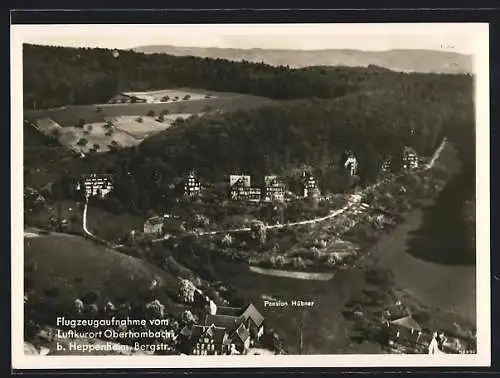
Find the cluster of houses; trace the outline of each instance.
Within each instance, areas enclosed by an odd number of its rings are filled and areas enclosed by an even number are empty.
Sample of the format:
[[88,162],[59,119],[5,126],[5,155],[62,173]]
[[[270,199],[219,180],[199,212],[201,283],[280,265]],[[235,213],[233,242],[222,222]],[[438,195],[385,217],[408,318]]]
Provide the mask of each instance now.
[[[192,355],[214,355],[247,354],[250,348],[258,344],[264,333],[264,317],[256,308],[253,304],[241,308],[237,307],[218,306],[212,301],[205,297],[202,298],[206,298],[206,307],[205,317],[200,319],[199,324],[194,324],[186,325],[180,332],[177,338],[178,342],[178,348],[181,353]],[[198,290],[197,295],[202,295]]]
[[105,198],[109,194],[113,188],[113,182],[112,175],[106,174],[90,173],[81,177],[76,186],[77,191],[82,191],[86,198],[93,197]]
[[[264,177],[264,186],[251,186],[251,176],[242,174],[233,174],[229,176],[229,198],[233,200],[254,202],[267,201],[279,201],[281,202],[285,200],[286,188],[282,180],[277,175],[269,175]],[[113,188],[112,176],[108,174],[102,174],[92,173],[87,175],[82,176],[77,185],[77,190],[83,190],[86,197],[97,196],[102,198],[106,197]],[[184,181],[183,192],[185,198],[195,198],[199,197],[202,191],[202,186],[200,180],[192,170]],[[304,172],[302,179],[302,195],[304,198],[313,197],[317,197],[321,195],[318,182],[312,174]],[[419,158],[415,150],[408,146],[404,149],[402,158],[403,164],[403,169],[416,169],[419,165]],[[345,158],[344,166],[352,177],[357,173],[359,163],[356,157],[352,152],[348,151]],[[391,170],[391,159],[389,158],[382,163],[382,171],[387,172]]]
[[[446,336],[441,332],[435,332],[432,334],[424,329],[413,317],[409,312],[400,302],[385,311],[384,316],[384,323],[388,330],[389,339],[388,342],[391,353],[400,354],[434,354],[438,353],[451,354],[464,354],[475,353],[474,336],[470,334],[463,338]],[[435,343],[437,348],[432,348]],[[437,337],[440,341],[436,342]]]

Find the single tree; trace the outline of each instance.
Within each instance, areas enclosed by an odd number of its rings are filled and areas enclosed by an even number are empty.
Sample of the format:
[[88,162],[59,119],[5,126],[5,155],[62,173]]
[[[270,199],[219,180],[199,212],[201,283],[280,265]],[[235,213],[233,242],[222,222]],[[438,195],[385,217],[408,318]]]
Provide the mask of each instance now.
[[253,221],[250,227],[251,236],[253,240],[258,244],[256,245],[262,246],[266,241],[267,237],[265,224],[261,221]]
[[86,146],[88,144],[88,140],[84,138],[81,138],[77,143],[77,145],[82,146]]
[[194,315],[189,310],[185,310],[181,315],[180,319],[184,324],[189,325],[190,325],[196,322],[196,319]]

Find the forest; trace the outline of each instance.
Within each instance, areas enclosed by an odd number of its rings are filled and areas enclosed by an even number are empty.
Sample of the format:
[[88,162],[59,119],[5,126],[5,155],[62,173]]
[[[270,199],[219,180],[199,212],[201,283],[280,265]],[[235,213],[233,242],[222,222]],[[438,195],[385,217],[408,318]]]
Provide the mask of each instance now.
[[[428,89],[431,82],[437,87],[447,87],[451,90],[457,90],[471,81],[468,75],[463,76],[420,74],[406,75],[374,66],[363,68],[341,67],[313,67],[301,69],[292,69],[285,66],[275,67],[263,63],[237,62],[220,59],[213,59],[193,57],[180,57],[163,54],[145,54],[121,50],[118,58],[114,58],[111,50],[94,48],[74,48],[41,46],[25,44],[23,48],[23,69],[24,103],[25,109],[37,109],[50,108],[75,104],[91,104],[107,102],[117,92],[161,89],[185,86],[216,91],[244,93],[279,99],[310,98],[334,98],[363,89],[395,86],[412,88],[422,81],[422,88]],[[430,91],[429,96],[435,96]]]
[[[187,86],[212,90],[248,93],[280,99],[299,99],[298,101],[222,114],[191,118],[146,140],[138,146],[90,157],[86,163],[89,169],[114,173],[116,187],[109,205],[116,211],[139,212],[163,208],[171,202],[180,179],[193,169],[205,184],[221,182],[232,172],[251,174],[254,184],[260,184],[265,174],[276,174],[288,176],[304,167],[310,167],[318,178],[324,192],[341,192],[351,184],[342,166],[341,156],[347,150],[353,150],[359,161],[358,175],[361,183],[375,181],[385,158],[392,158],[396,164],[405,145],[410,145],[421,155],[430,155],[446,134],[460,149],[465,170],[470,169],[475,156],[471,142],[474,132],[473,76],[467,75],[400,73],[378,68],[312,67],[297,70],[263,64],[156,54],[148,55],[122,50],[116,60],[108,49],[80,49],[24,45],[24,83],[26,108],[59,106],[73,103],[83,104],[105,101],[115,93],[120,82],[123,90],[162,89],[177,86]],[[65,175],[63,186],[68,187],[71,176]]]

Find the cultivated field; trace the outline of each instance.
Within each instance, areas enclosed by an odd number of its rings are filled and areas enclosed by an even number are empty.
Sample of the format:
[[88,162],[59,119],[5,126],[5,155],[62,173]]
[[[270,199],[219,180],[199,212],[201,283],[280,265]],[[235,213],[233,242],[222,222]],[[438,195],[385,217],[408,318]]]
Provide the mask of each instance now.
[[[133,92],[124,92],[123,94],[127,96],[134,97],[144,100],[148,103],[164,103],[180,101],[194,101],[207,98],[214,98],[218,96],[208,91],[204,93],[200,91],[194,91],[190,89],[184,89],[181,88],[177,89],[170,89],[153,91]],[[111,98],[110,103],[116,103],[118,98],[116,97],[112,99]]]
[[141,117],[141,122],[138,122],[137,116],[121,116],[113,119],[113,124],[117,129],[126,133],[134,138],[141,140],[153,135],[170,127],[175,120],[179,118],[186,119],[192,115],[188,113],[182,113],[180,114],[173,114],[165,115],[163,123],[159,121],[154,117],[149,116]]
[[93,149],[102,152],[110,151],[110,146],[113,142],[122,147],[137,145],[141,141],[128,134],[116,128],[111,128],[109,133],[105,122],[93,123],[86,124],[83,128],[72,126],[67,126],[63,127],[55,122],[51,119],[44,118],[36,121],[36,126],[40,132],[46,135],[51,135],[56,137],[61,144],[70,149],[77,152],[87,153]]
[[217,94],[218,97],[196,100],[198,101],[186,101],[163,103],[108,104],[94,105],[79,105],[62,107],[62,108],[42,110],[25,110],[24,115],[25,119],[32,121],[43,118],[50,118],[60,125],[65,126],[75,126],[81,118],[87,123],[94,123],[105,122],[106,118],[111,117],[113,118],[121,116],[146,116],[152,110],[157,116],[164,111],[172,114],[179,113],[197,114],[206,112],[208,110],[233,111],[241,109],[249,109],[261,106],[276,104],[278,102],[268,98],[239,94],[225,94],[222,96]]
[[[106,152],[115,147],[127,147],[139,144],[143,139],[169,128],[177,118],[187,119],[192,115],[188,113],[181,113],[179,114],[171,114],[165,115],[163,122],[158,121],[155,117],[147,116],[139,116],[135,115],[131,116],[106,117],[105,122],[100,122],[86,123],[82,128],[69,125],[63,127],[61,125],[49,118],[44,118],[40,119],[35,122],[36,127],[39,131],[48,136],[55,136],[62,145],[76,152],[86,154],[90,151],[99,152]],[[106,123],[111,121],[111,125]]]

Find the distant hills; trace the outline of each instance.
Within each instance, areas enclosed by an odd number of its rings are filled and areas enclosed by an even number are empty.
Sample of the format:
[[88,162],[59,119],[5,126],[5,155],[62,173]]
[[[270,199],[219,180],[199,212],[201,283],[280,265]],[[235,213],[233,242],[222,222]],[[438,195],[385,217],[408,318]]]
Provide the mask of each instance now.
[[184,47],[165,45],[150,45],[133,48],[133,51],[149,54],[155,53],[168,54],[176,56],[193,56],[207,58],[218,58],[236,61],[262,62],[276,66],[282,65],[297,68],[312,66],[348,66],[365,67],[369,65],[374,65],[396,71],[409,72],[440,73],[473,73],[472,56],[452,52],[432,50],[405,50],[367,51],[342,49],[314,50],[251,49],[188,47]]

